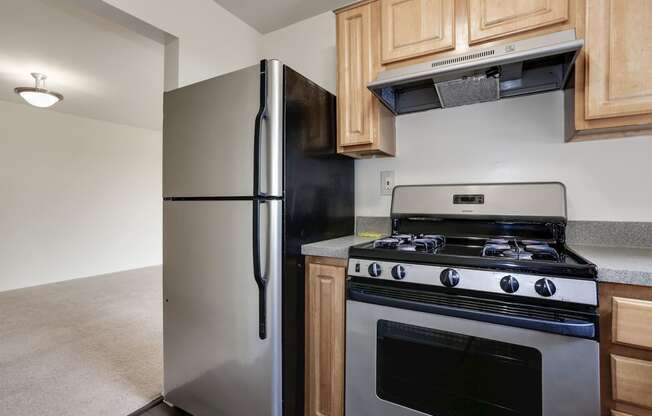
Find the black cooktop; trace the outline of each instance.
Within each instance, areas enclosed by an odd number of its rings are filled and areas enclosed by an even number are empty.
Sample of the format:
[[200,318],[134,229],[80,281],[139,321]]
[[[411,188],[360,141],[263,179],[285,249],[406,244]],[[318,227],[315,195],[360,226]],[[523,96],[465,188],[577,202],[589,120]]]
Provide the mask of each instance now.
[[353,257],[395,261],[400,262],[454,266],[519,272],[593,279],[597,278],[597,267],[573,251],[564,244],[553,240],[518,238],[500,236],[487,238],[469,237],[447,237],[443,235],[423,234],[397,234],[350,248],[349,256]]

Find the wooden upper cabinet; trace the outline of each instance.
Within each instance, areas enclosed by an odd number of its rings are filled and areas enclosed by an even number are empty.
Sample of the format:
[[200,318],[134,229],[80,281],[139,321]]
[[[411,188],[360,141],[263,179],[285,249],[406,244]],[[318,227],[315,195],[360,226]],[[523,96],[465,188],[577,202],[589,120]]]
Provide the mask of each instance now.
[[365,86],[374,78],[371,49],[371,5],[367,5],[344,12],[338,16],[338,56],[339,68],[338,72],[339,80],[338,85],[340,136],[340,146],[347,146],[365,144],[373,143],[372,132],[373,117],[372,113],[373,99],[372,95]]
[[652,113],[652,78],[650,74],[652,62],[652,0],[591,0],[586,3],[586,28],[585,32],[587,68],[586,73],[586,98],[585,115],[586,119],[594,119]]
[[474,44],[491,40],[563,22],[569,19],[569,0],[469,0],[469,44]]
[[567,111],[567,140],[584,140],[597,138],[622,137],[631,134],[652,134],[652,79],[649,74],[652,63],[652,0],[586,0],[575,2],[576,30],[578,38],[585,39],[585,45],[575,65],[575,90],[567,95],[567,107],[575,111]]
[[374,80],[381,68],[380,63],[380,7],[378,2],[368,2],[356,7],[337,12],[338,102],[338,152],[356,157],[379,154],[384,155],[393,155],[395,151],[395,121],[391,114],[372,94],[367,88],[368,84]]
[[454,0],[380,0],[381,12],[382,62],[386,63],[445,50],[453,49],[455,45],[455,23]]

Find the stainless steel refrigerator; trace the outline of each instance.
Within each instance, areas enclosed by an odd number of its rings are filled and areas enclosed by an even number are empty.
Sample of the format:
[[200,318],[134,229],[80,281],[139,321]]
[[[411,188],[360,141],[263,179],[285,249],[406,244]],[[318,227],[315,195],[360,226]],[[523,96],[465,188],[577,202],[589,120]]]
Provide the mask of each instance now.
[[165,93],[164,102],[163,154],[163,194],[164,396],[167,401],[197,416],[303,415],[304,367],[304,275],[300,244],[353,233],[353,161],[336,153],[335,97],[277,60],[265,60],[257,65]]

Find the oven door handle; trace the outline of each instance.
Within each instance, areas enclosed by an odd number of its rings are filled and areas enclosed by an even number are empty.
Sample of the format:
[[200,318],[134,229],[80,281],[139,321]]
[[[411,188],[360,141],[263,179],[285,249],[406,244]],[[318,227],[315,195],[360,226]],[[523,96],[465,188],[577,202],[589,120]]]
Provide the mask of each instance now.
[[349,300],[423,312],[436,314],[472,320],[545,332],[574,337],[592,339],[596,339],[596,324],[591,322],[576,320],[568,320],[563,322],[502,314],[428,303],[405,300],[376,295],[353,289],[348,289],[348,296]]

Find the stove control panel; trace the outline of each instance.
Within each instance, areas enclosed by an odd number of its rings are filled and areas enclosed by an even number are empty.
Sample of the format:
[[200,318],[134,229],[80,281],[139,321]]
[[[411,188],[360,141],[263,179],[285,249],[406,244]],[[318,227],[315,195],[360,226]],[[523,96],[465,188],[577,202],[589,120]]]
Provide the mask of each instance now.
[[387,261],[350,258],[348,266],[348,275],[353,276],[424,284],[450,288],[472,290],[526,297],[570,302],[597,306],[598,301],[597,282],[590,280],[578,279],[563,277],[546,277],[528,274],[514,273],[508,275],[503,272],[498,271],[429,265],[391,262]]

